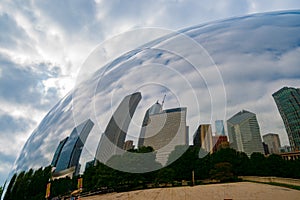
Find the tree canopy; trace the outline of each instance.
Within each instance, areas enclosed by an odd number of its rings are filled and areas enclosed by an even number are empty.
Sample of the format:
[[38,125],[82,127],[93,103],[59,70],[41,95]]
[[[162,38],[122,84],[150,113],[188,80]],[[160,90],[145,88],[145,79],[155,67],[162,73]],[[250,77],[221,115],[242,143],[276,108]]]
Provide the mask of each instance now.
[[[267,157],[259,153],[253,153],[249,158],[245,153],[236,151],[230,148],[222,149],[212,154],[208,154],[203,158],[199,147],[191,146],[177,146],[174,151],[170,155],[166,167],[162,168],[160,164],[156,160],[155,152],[152,147],[142,147],[138,149],[131,150],[121,155],[114,156],[108,161],[107,165],[99,162],[94,166],[87,168],[82,176],[83,178],[83,190],[87,192],[103,190],[110,191],[124,191],[157,186],[166,186],[170,184],[186,181],[192,181],[192,171],[196,180],[213,179],[224,182],[237,180],[237,176],[271,176],[295,178],[300,178],[300,160],[294,160],[286,161],[279,155],[273,154]],[[32,170],[13,175],[7,187],[7,191],[3,200],[26,199],[44,199],[47,184],[51,178],[51,167],[49,167]],[[67,178],[55,180],[51,180],[51,197],[59,196],[69,194],[77,188],[77,177],[73,177],[73,179]],[[159,170],[143,173],[132,173],[116,170],[108,166],[119,166],[122,170],[122,165],[127,168],[132,167],[130,170],[137,170],[146,163],[148,165],[155,165]],[[0,188],[1,192],[3,188]]]

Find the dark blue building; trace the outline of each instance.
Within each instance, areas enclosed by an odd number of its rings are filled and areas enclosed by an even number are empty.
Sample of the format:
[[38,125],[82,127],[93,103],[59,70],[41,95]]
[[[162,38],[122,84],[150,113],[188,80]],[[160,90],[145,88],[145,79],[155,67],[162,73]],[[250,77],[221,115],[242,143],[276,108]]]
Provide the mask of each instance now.
[[[79,172],[79,166],[80,168],[79,162],[80,156],[85,142],[90,132],[94,125],[94,124],[89,118],[88,120],[82,123],[75,128],[73,130],[68,139],[61,141],[56,152],[61,152],[57,155],[54,155],[53,161],[57,160],[55,165],[53,166],[56,166],[55,172],[59,172],[60,171],[65,170],[71,167],[75,167],[75,172]],[[60,151],[59,148],[63,148]],[[54,158],[57,156],[59,158]],[[65,141],[64,143],[63,145],[63,141]]]
[[60,156],[62,150],[69,137],[66,137],[64,140],[60,141],[60,142],[57,148],[52,161],[51,164],[51,166],[56,167],[58,160]]

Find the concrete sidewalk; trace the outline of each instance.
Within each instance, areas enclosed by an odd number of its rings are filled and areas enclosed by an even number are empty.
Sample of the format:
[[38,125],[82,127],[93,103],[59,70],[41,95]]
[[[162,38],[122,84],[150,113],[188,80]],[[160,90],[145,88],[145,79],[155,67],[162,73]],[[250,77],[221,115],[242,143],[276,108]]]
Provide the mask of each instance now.
[[300,200],[300,191],[277,186],[275,186],[264,184],[245,182],[240,182],[238,183],[219,184],[207,185],[203,185],[192,187],[159,188],[120,193],[114,193],[108,194],[89,197],[81,198],[83,200],[111,200],[115,199],[122,200],[186,200],[222,200],[226,199],[241,200],[249,199],[250,200],[282,200],[280,199],[289,200]]

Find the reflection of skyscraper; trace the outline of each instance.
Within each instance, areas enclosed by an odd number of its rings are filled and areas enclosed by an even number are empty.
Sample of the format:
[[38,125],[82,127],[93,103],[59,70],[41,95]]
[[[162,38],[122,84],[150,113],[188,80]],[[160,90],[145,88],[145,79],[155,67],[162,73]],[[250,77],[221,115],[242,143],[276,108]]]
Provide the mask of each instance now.
[[[66,141],[62,140],[56,152],[58,152],[61,145],[62,147],[61,151],[58,157],[58,159],[53,158],[54,162],[56,159],[57,161],[55,172],[57,172],[68,169],[68,168],[75,167],[75,171],[79,173],[79,161],[83,146],[90,132],[94,125],[94,124],[89,118],[88,120],[82,123],[75,128],[73,130],[71,134],[70,135],[69,139],[65,139]],[[65,142],[64,144],[63,146],[63,142]]]
[[151,115],[158,114],[162,112],[162,106],[158,101],[148,109],[145,114],[142,124],[142,126],[139,139],[138,142],[138,147],[143,146],[144,146],[144,141],[146,129],[147,126],[150,122],[149,116]]
[[245,152],[249,157],[253,152],[257,152],[264,153],[264,151],[261,139],[259,127],[256,116],[255,114],[244,110],[236,114],[227,121],[229,139],[230,141],[230,146],[238,151],[240,151]]
[[64,140],[60,141],[60,142],[57,148],[52,161],[51,164],[51,166],[56,167],[58,160],[60,156],[62,150],[65,144],[69,137],[66,137]]
[[292,149],[296,150],[300,150],[300,88],[284,87],[272,95],[277,105],[277,107],[283,120],[289,140]]
[[213,148],[212,133],[211,125],[209,124],[200,124],[194,135],[193,143],[195,147],[196,146],[200,147],[203,149],[207,152],[208,152],[212,153]]
[[215,122],[216,134],[219,136],[225,136],[225,132],[223,120],[216,120]]
[[263,136],[264,143],[268,145],[268,147],[269,153],[274,154],[274,153],[278,153],[280,152],[280,148],[281,146],[279,136],[278,134],[270,133]]
[[122,151],[127,133],[128,128],[136,108],[142,97],[140,91],[132,94],[125,97],[121,102],[111,118],[104,132],[101,137],[96,153],[96,159],[102,162],[106,162],[111,156],[117,153]]
[[166,164],[169,154],[174,150],[176,145],[188,145],[188,134],[187,132],[188,128],[186,125],[186,108],[177,108],[162,110],[162,106],[157,102],[147,110],[144,118],[140,135],[138,145],[141,146],[150,146],[157,151],[156,158],[162,165]]

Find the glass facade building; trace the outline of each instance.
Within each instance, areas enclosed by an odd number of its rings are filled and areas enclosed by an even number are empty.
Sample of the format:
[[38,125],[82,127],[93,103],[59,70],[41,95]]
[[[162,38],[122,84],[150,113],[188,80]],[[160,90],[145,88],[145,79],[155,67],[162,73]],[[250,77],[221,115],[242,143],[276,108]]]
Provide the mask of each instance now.
[[225,136],[225,132],[223,120],[217,120],[215,121],[216,135],[221,136]]
[[144,118],[140,134],[138,145],[141,146],[151,146],[156,152],[156,161],[160,162],[163,165],[167,164],[170,153],[174,150],[176,146],[180,145],[187,146],[188,144],[188,128],[186,125],[186,109],[185,107],[162,110],[160,103],[156,103],[147,110]]
[[95,156],[98,161],[105,163],[110,157],[123,151],[124,144],[128,129],[130,123],[136,109],[136,108],[142,97],[140,92],[137,92],[126,96],[121,102],[115,111],[108,124],[104,132],[101,136],[99,144]]
[[293,150],[300,150],[300,88],[284,87],[272,95],[275,101],[280,114],[284,123],[286,131],[287,132],[290,144]]
[[94,123],[89,119],[87,120],[76,127],[73,130],[63,146],[57,161],[55,172],[58,172],[75,166],[75,171],[78,172],[79,170],[79,161],[83,146],[90,132],[94,125]]
[[264,151],[262,142],[261,138],[259,125],[255,114],[251,112],[244,110],[243,110],[236,114],[228,120],[227,121],[228,133],[230,145],[231,148],[233,148],[238,151],[244,152],[249,156],[254,152],[259,152],[263,154],[264,154]]
[[66,137],[64,140],[60,141],[60,142],[56,150],[53,158],[51,164],[51,166],[56,167],[58,160],[60,156],[62,150],[69,137]]

